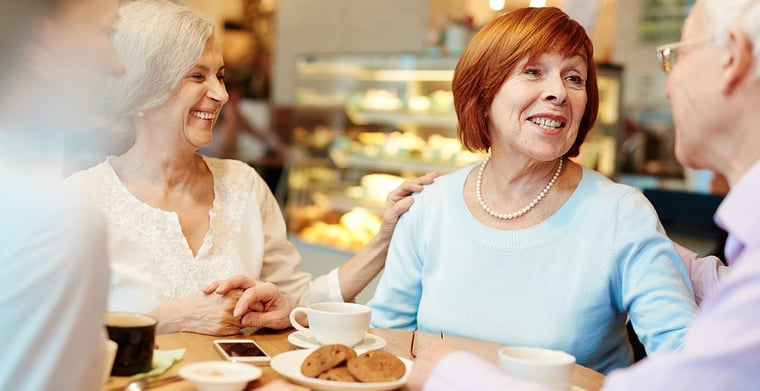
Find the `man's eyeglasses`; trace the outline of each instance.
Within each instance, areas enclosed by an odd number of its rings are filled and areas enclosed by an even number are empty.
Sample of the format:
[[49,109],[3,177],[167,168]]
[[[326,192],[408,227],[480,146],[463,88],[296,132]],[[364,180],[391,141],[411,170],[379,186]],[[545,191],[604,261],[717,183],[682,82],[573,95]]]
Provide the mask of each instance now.
[[676,42],[657,47],[657,54],[660,65],[665,73],[669,73],[677,61],[678,57],[678,52],[682,47],[706,43],[710,39],[706,37],[703,38]]

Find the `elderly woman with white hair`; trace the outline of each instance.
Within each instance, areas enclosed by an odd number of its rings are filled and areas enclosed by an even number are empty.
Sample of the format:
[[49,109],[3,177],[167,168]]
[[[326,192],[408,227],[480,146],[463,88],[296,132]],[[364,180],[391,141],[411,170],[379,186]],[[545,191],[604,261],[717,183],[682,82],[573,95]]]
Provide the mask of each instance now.
[[[131,145],[123,154],[110,157],[94,167],[76,173],[68,179],[88,192],[106,215],[109,225],[109,250],[113,272],[109,302],[109,310],[149,312],[159,319],[159,333],[186,331],[218,335],[236,334],[246,326],[281,328],[290,326],[281,317],[258,324],[244,324],[240,313],[232,314],[242,289],[218,290],[224,294],[204,294],[203,289],[218,281],[226,282],[235,276],[236,288],[254,286],[274,288],[279,309],[284,313],[297,305],[311,302],[352,300],[382,268],[388,243],[397,217],[411,205],[411,192],[420,190],[430,177],[406,183],[390,194],[381,232],[348,262],[313,281],[311,275],[299,269],[300,255],[287,239],[285,223],[279,206],[266,184],[253,168],[242,162],[201,156],[197,151],[211,143],[214,125],[221,108],[229,99],[224,83],[225,70],[220,43],[211,21],[186,7],[167,0],[138,0],[123,4],[113,43],[127,69],[127,73],[110,84],[105,98],[115,126],[132,136]],[[262,310],[262,305],[252,304],[251,308]]]

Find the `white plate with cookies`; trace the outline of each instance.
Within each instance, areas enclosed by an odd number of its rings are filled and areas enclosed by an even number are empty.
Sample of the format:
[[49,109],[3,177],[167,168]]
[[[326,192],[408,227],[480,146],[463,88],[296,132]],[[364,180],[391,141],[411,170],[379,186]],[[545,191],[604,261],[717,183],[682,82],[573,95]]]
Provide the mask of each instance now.
[[[412,361],[391,354],[380,350],[366,352],[345,347],[335,350],[335,345],[327,345],[319,348],[295,350],[279,354],[271,359],[270,366],[274,371],[296,383],[310,388],[314,390],[359,391],[372,391],[392,390],[405,386],[412,366]],[[350,349],[352,354],[344,355],[344,349]],[[323,356],[316,357],[319,353]]]

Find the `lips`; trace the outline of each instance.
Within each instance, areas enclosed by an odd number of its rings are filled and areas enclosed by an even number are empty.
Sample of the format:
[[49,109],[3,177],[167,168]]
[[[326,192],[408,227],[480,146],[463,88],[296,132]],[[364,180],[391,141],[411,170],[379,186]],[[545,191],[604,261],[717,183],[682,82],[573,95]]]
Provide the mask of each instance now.
[[210,112],[195,110],[193,110],[189,113],[193,116],[203,120],[214,120],[216,117],[216,112]]
[[558,129],[564,127],[565,123],[561,121],[549,118],[543,117],[532,117],[534,118],[529,118],[529,122],[530,121],[545,129]]

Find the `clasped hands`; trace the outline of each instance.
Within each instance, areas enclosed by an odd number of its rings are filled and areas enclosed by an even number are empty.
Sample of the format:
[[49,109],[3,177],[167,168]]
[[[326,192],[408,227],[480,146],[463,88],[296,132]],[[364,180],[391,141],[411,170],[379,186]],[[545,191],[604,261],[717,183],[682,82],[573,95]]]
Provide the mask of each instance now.
[[280,293],[279,288],[273,283],[255,280],[243,275],[238,275],[224,280],[212,282],[202,292],[207,295],[214,294],[224,296],[232,292],[242,290],[243,292],[237,300],[231,314],[235,318],[240,318],[240,324],[242,328],[250,327],[261,328],[284,329],[291,326],[289,318],[290,313],[297,305]]

